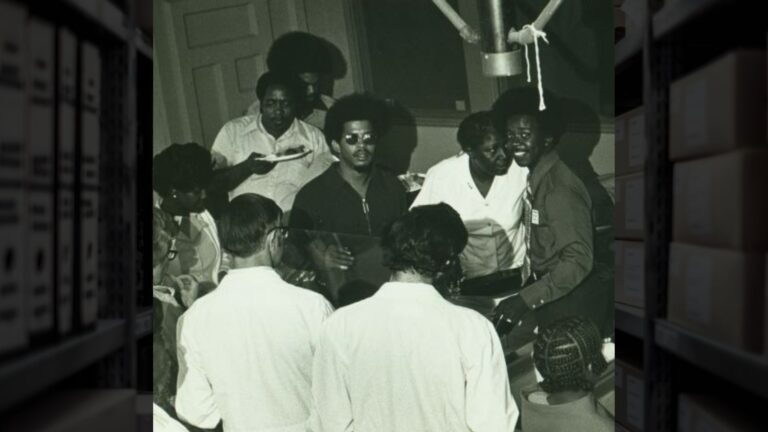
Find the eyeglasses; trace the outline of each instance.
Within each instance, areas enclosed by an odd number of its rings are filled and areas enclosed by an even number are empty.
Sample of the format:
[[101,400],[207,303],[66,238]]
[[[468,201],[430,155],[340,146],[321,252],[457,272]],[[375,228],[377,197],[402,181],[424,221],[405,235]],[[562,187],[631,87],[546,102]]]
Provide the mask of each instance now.
[[364,145],[372,145],[376,143],[377,137],[374,133],[368,132],[356,134],[354,133],[348,133],[344,134],[343,138],[345,143],[349,145],[356,145],[361,142]]
[[278,237],[280,237],[284,239],[288,237],[289,231],[289,227],[285,226],[277,226],[273,227],[267,231],[266,236],[269,236],[272,232],[276,232]]

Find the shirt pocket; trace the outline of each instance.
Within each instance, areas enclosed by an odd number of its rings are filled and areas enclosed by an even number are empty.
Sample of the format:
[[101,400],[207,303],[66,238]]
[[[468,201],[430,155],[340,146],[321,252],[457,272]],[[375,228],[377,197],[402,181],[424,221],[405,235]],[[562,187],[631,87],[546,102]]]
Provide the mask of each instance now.
[[556,239],[549,215],[545,211],[537,209],[539,214],[539,224],[532,224],[532,236],[531,243],[536,246],[547,251],[555,247]]

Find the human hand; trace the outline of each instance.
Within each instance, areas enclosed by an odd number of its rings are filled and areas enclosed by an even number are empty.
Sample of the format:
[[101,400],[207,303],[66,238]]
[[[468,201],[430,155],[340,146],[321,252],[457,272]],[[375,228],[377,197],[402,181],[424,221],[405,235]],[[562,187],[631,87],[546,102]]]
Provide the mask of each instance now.
[[531,312],[519,294],[501,301],[496,308],[493,321],[496,327],[497,332],[501,335],[508,333],[516,327],[522,325],[524,316]]
[[248,158],[249,166],[250,171],[254,174],[263,175],[268,173],[275,167],[276,163],[274,162],[269,162],[259,159],[265,157],[265,155],[256,152],[252,152]]
[[468,25],[464,25],[459,32],[463,40],[470,44],[475,44],[479,42],[481,37],[479,33],[475,29]]
[[199,283],[192,275],[184,274],[173,278],[180,292],[181,302],[185,308],[189,308],[199,295]]
[[323,256],[323,262],[326,269],[339,268],[346,271],[350,266],[354,264],[354,258],[348,249],[342,246],[335,245],[331,245],[325,249]]

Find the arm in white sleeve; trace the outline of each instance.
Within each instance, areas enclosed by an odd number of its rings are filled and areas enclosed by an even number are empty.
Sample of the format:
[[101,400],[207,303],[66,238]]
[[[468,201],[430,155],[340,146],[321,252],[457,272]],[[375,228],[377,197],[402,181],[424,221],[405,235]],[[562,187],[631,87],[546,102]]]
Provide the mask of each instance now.
[[423,184],[418,194],[411,205],[410,209],[412,209],[419,206],[435,204],[441,202],[437,189],[439,181],[435,179],[434,172],[435,171],[429,170],[426,174]]
[[216,405],[212,387],[202,367],[201,361],[195,346],[191,329],[185,321],[188,315],[184,314],[179,320],[178,327],[178,353],[179,371],[177,387],[177,393],[175,405],[177,413],[181,419],[188,423],[201,428],[212,429],[220,422],[221,417]]
[[343,355],[339,350],[333,335],[329,333],[328,326],[324,325],[320,333],[313,361],[312,388],[312,393],[315,411],[310,419],[311,429],[315,432],[352,432],[354,429],[351,403],[346,381],[346,362]]
[[467,371],[466,384],[466,416],[468,428],[473,432],[492,431],[514,431],[519,414],[518,408],[511,394],[508,373],[502,347],[498,337],[489,321],[483,335],[478,337],[478,344],[482,344]]

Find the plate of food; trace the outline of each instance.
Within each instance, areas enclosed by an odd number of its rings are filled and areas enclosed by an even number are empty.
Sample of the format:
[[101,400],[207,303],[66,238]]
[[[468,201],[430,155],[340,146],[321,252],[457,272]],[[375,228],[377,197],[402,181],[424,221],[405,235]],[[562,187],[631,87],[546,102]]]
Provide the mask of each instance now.
[[258,159],[263,161],[270,162],[280,162],[293,160],[301,158],[307,155],[313,151],[300,144],[300,146],[294,147],[272,154],[266,156]]

